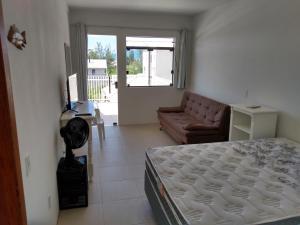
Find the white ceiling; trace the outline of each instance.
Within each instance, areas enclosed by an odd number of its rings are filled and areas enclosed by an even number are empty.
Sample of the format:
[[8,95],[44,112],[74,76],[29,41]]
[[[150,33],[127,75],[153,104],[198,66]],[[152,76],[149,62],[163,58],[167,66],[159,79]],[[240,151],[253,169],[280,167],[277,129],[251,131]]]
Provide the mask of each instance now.
[[207,10],[225,2],[231,0],[66,0],[66,1],[70,7],[97,8],[115,10],[126,10],[139,11],[160,12],[176,13],[189,14],[195,14]]

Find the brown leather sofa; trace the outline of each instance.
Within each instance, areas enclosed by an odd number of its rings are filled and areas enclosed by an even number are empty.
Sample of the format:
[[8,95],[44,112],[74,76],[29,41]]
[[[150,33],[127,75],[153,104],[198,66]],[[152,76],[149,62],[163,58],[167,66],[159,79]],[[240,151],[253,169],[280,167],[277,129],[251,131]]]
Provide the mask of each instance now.
[[230,107],[224,104],[200,95],[186,91],[183,96],[183,98],[180,106],[176,107],[160,107],[158,110],[158,118],[160,121],[161,128],[170,134],[173,139],[180,144],[205,143],[211,142],[226,141],[228,140],[230,116]]

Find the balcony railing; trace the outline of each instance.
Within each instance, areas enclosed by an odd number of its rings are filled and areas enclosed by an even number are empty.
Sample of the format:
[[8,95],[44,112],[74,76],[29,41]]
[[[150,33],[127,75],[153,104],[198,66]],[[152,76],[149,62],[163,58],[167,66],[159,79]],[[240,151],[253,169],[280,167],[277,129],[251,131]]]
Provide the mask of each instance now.
[[90,101],[99,102],[109,102],[110,100],[110,95],[112,94],[113,90],[116,87],[114,86],[117,79],[117,75],[107,76],[109,75],[88,75],[88,84],[87,82],[88,90],[88,98]]
[[[102,102],[107,102],[116,101],[117,96],[117,92],[115,88],[115,82],[117,82],[117,75],[107,76],[109,75],[88,75],[87,83],[88,89],[88,97],[89,101],[97,102],[101,103]],[[147,86],[147,83],[145,84],[146,80],[147,81],[147,76],[146,78],[144,74],[140,74],[134,75],[128,74],[126,77],[127,81],[127,85],[134,86]],[[155,81],[154,76],[153,80],[153,84],[156,85]]]

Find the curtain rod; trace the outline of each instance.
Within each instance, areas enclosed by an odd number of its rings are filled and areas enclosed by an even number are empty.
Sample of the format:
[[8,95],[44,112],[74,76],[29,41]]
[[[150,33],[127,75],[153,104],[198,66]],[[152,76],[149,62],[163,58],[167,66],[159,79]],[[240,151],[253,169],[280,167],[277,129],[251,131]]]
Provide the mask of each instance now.
[[[134,27],[118,26],[109,26],[93,25],[86,25],[87,27],[104,28],[121,29],[128,29],[145,30],[150,29],[155,30],[170,31],[174,31],[178,32],[182,29],[188,29],[186,28],[180,28],[176,29],[164,28],[146,27],[142,27],[144,28],[138,27]],[[190,30],[189,28],[188,30]]]

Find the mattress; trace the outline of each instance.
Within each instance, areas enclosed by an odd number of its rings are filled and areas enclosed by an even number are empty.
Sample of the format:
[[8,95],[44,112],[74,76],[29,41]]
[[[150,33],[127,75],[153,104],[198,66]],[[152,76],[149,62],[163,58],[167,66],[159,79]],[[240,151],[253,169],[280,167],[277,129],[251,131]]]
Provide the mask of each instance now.
[[182,225],[235,225],[266,224],[270,225],[287,224],[295,225],[300,223],[300,145],[286,139],[278,138],[274,139],[263,139],[259,140],[189,145],[160,147],[149,149],[146,153],[146,175],[145,189],[149,191],[152,187],[153,192],[152,196],[156,199],[157,205],[162,209],[162,213],[165,218],[163,224]]

